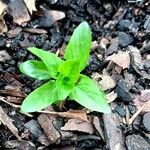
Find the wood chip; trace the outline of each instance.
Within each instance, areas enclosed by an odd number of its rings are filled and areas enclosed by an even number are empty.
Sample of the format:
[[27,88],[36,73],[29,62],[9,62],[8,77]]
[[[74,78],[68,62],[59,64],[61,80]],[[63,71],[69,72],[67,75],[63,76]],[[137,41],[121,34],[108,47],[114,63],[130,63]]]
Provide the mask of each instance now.
[[41,114],[40,116],[39,114],[38,121],[40,125],[43,129],[44,132],[48,139],[51,144],[55,143],[59,143],[60,142],[60,138],[61,136],[57,129],[55,127],[53,123],[53,117],[51,117],[46,114]]
[[2,16],[0,16],[0,33],[4,33],[8,31],[6,30],[8,30],[5,22]]
[[14,22],[20,25],[25,22],[26,22],[30,20],[30,17],[27,9],[24,2],[22,1],[24,0],[19,0],[15,1],[9,1],[8,6],[10,11],[9,12],[10,15],[12,15],[13,19]]
[[120,124],[118,119],[115,114],[111,113],[113,114],[105,114],[103,115],[104,123],[105,130],[106,132],[107,140],[106,142],[109,150],[126,150],[124,140],[124,138],[121,128],[119,128],[119,126]]
[[[134,104],[138,110],[139,109],[144,105],[145,105],[145,103],[149,102],[150,104],[150,90],[142,90],[141,93],[141,95],[132,95],[134,96],[133,100]],[[150,105],[146,105],[142,110],[142,112],[150,112]]]
[[19,34],[22,30],[22,28],[21,27],[17,27],[13,29],[8,31],[7,35],[9,38],[13,38],[17,36],[18,34],[19,36]]
[[3,0],[0,0],[0,14],[1,16],[4,11],[5,9],[6,11],[7,5],[6,4],[1,1]]
[[88,121],[87,116],[85,111],[79,110],[70,110],[67,112],[60,112],[46,111],[38,111],[41,113],[45,113],[51,115],[58,115],[62,117],[74,119],[78,119],[82,121]]
[[149,74],[145,71],[144,70],[144,65],[140,51],[140,49],[139,51],[136,47],[130,46],[128,47],[130,52],[131,58],[131,63],[136,72],[144,78],[149,79],[150,81],[150,74]]
[[20,141],[16,140],[13,140],[5,142],[5,148],[9,149],[20,150],[36,150],[36,149],[35,145],[31,142],[23,140],[18,140]]
[[76,149],[75,145],[70,145],[66,146],[62,146],[60,149],[60,147],[56,148],[52,148],[51,150],[75,150]]
[[23,92],[15,90],[9,90],[11,89],[7,90],[8,89],[4,90],[0,90],[0,94],[3,95],[12,96],[16,97],[25,98],[26,96],[27,95]]
[[18,134],[18,129],[13,125],[13,121],[3,110],[1,106],[0,107],[0,121],[6,126],[7,126],[10,131],[15,135],[18,140],[20,140],[21,139],[19,135]]
[[46,34],[47,32],[47,31],[43,29],[29,28],[24,28],[23,31],[32,33],[37,34]]
[[37,11],[36,7],[35,6],[35,1],[37,0],[24,0],[25,3],[31,15],[32,15],[33,11]]
[[116,64],[124,69],[129,68],[130,62],[130,57],[128,52],[121,52],[117,54],[114,54],[110,56],[107,57],[106,60],[110,60],[114,62]]
[[94,130],[94,129],[91,123],[89,122],[82,121],[75,119],[69,119],[67,123],[66,123],[64,127],[61,127],[61,130],[68,131],[76,131],[83,132],[91,134],[93,134]]

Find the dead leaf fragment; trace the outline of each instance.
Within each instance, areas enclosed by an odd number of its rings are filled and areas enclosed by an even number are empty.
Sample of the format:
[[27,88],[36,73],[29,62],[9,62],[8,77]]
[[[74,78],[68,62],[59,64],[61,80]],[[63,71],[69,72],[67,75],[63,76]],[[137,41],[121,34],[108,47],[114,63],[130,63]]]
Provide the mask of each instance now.
[[5,9],[6,11],[7,5],[1,1],[0,2],[0,16],[4,11]]
[[121,53],[110,55],[112,56],[109,56],[105,59],[108,60],[113,61],[113,62],[124,69],[128,68],[130,64],[130,57],[128,52],[119,52]]
[[8,5],[9,9],[9,14],[12,15],[13,19],[14,22],[20,25],[24,22],[26,22],[30,20],[30,17],[27,9],[24,2],[21,0],[14,1],[14,0],[13,1],[9,1]]
[[31,15],[32,15],[33,11],[37,11],[36,7],[35,6],[35,1],[37,0],[24,0],[25,3]]
[[0,120],[4,125],[8,127],[8,129],[18,138],[16,139],[21,139],[18,134],[18,129],[13,125],[13,121],[3,110],[1,106],[0,107]]
[[93,134],[94,130],[94,129],[91,123],[89,122],[82,121],[75,119],[69,119],[67,123],[66,123],[64,127],[61,127],[61,130],[68,131],[76,131],[83,132],[91,134]]
[[103,79],[100,81],[99,82],[102,87],[102,88],[104,91],[110,89],[114,88],[116,85],[115,81],[111,78],[111,77],[106,71],[105,69],[103,72],[104,73],[99,76]]

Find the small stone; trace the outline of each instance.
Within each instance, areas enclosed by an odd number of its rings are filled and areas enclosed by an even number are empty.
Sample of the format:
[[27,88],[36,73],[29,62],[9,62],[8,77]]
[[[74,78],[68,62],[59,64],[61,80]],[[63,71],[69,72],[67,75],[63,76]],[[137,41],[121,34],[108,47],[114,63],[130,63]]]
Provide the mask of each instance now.
[[128,34],[124,32],[119,32],[118,37],[119,41],[119,45],[123,47],[126,47],[131,44],[134,40],[132,35],[130,34]]
[[42,134],[41,129],[38,123],[36,122],[38,121],[32,120],[31,120],[24,125],[28,130],[29,128],[30,133],[35,137],[33,138],[37,138],[41,136]]
[[118,28],[119,30],[124,31],[128,29],[129,29],[130,25],[131,25],[131,21],[127,19],[123,19],[119,21]]
[[54,4],[58,2],[58,0],[45,0],[47,3],[51,5],[52,4]]
[[124,108],[122,107],[124,106],[118,106],[118,104],[115,108],[115,110],[121,117],[125,117],[126,116],[126,112]]
[[117,38],[111,39],[111,43],[109,47],[108,48],[107,50],[106,48],[106,55],[110,55],[118,51],[118,46],[119,42],[118,41],[118,36]]
[[4,47],[6,44],[6,40],[4,36],[0,35],[0,47]]
[[143,117],[143,124],[147,131],[150,131],[150,112],[146,113],[145,113]]
[[126,145],[128,150],[149,150],[150,146],[150,144],[145,141],[144,138],[139,135],[134,134],[132,135],[128,135],[126,138]]
[[120,80],[116,88],[116,92],[118,96],[118,99],[119,97],[122,101],[126,102],[128,102],[132,101],[132,99],[131,95],[129,91],[131,87],[125,80]]

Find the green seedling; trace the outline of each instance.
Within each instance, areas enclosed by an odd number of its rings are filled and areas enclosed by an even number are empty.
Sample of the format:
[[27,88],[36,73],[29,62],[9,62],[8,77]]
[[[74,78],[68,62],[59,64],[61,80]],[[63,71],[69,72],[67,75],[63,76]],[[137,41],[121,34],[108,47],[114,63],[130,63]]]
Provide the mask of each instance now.
[[26,75],[39,80],[47,80],[49,81],[36,89],[27,96],[23,102],[21,108],[22,112],[32,112],[39,111],[54,103],[58,103],[60,101],[64,100],[68,97],[70,100],[74,100],[83,106],[93,111],[101,112],[105,113],[109,113],[111,112],[104,93],[100,88],[95,81],[84,75],[80,73],[86,66],[88,62],[90,52],[91,42],[92,42],[91,31],[88,24],[85,22],[83,22],[75,29],[71,38],[65,50],[64,59],[60,58],[54,54],[34,47],[28,48],[29,51],[40,59],[40,61],[33,60],[29,60],[25,62],[20,65],[20,71]]

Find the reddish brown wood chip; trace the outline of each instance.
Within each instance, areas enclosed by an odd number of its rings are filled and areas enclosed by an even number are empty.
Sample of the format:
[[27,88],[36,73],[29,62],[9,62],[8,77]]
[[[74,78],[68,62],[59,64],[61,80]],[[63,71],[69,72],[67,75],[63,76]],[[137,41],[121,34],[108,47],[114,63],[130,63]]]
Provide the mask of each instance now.
[[76,131],[83,132],[91,134],[93,134],[94,130],[92,123],[78,120],[76,119],[69,119],[67,123],[66,123],[64,127],[61,127],[61,130],[70,131]]
[[43,130],[46,135],[48,139],[51,144],[55,143],[59,143],[60,141],[60,136],[61,138],[60,134],[55,127],[53,123],[53,118],[52,118],[49,116],[45,114],[41,114],[38,118],[38,121],[40,125],[43,129]]
[[16,139],[21,139],[19,135],[18,134],[18,129],[13,125],[13,121],[3,110],[1,106],[0,107],[0,121],[6,126],[7,126],[10,131],[18,138]]
[[13,38],[17,36],[22,30],[22,28],[21,27],[17,27],[13,29],[8,31],[7,35],[9,38]]

